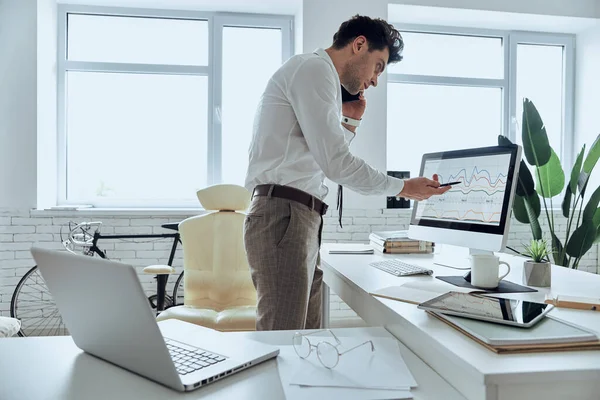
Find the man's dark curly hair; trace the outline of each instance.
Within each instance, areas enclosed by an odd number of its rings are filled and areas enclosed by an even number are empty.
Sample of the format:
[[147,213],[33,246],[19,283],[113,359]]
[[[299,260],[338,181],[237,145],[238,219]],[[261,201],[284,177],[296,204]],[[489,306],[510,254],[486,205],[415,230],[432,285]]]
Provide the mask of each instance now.
[[403,57],[402,52],[404,48],[404,43],[401,34],[393,26],[382,19],[378,18],[374,19],[366,16],[357,15],[346,21],[341,24],[338,31],[333,35],[333,48],[338,49],[343,48],[354,40],[357,36],[365,36],[369,45],[369,51],[379,50],[380,51],[387,47],[389,51],[389,59],[388,63],[395,63],[401,61]]

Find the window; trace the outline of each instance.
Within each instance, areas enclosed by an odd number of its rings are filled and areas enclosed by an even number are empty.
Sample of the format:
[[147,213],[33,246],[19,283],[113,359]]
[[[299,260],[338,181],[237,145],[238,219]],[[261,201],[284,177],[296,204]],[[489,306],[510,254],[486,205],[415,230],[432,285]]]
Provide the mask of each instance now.
[[91,204],[97,207],[168,207],[197,206],[196,190],[215,183],[243,184],[247,165],[247,154],[256,106],[270,76],[293,53],[291,36],[292,18],[285,16],[236,15],[127,9],[92,7],[62,6],[59,13],[59,204]]
[[405,41],[404,61],[390,67],[388,74],[388,111],[387,170],[409,171],[412,177],[419,175],[421,154],[445,150],[496,145],[498,135],[502,134],[521,145],[521,119],[523,98],[527,97],[533,101],[544,120],[551,145],[560,154],[565,165],[570,165],[572,144],[572,97],[573,83],[572,70],[574,40],[572,36],[498,31],[411,27],[403,30],[402,24],[398,24]]

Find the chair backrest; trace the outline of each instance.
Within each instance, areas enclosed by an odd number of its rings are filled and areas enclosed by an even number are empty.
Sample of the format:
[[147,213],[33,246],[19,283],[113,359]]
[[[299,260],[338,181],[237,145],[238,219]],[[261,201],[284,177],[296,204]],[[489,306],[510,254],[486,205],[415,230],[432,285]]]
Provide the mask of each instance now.
[[184,281],[184,304],[189,306],[213,309],[219,311],[231,307],[249,305],[256,305],[256,292],[252,282],[243,241],[244,212],[248,207],[250,200],[250,194],[245,188],[235,185],[215,185],[196,192],[199,200],[208,213],[188,218],[181,222],[179,226],[183,247],[185,276]]

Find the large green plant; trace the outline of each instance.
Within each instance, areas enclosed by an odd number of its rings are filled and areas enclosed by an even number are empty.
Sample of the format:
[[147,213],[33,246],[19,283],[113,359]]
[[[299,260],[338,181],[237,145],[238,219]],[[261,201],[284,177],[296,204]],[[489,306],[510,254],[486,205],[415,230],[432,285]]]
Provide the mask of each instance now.
[[[600,134],[596,139],[584,160],[585,144],[581,149],[572,168],[570,178],[567,183],[559,158],[549,143],[545,126],[533,102],[526,98],[523,102],[522,132],[523,152],[528,164],[534,169],[535,181],[524,159],[521,161],[513,209],[515,218],[520,222],[530,224],[534,240],[542,239],[542,231],[539,220],[543,210],[549,227],[553,260],[555,264],[576,269],[580,260],[595,242],[600,241],[600,187],[595,189],[584,207],[584,197],[587,192],[590,175],[600,157]],[[553,198],[564,192],[562,204],[562,214],[567,220],[566,232],[557,232],[553,210]],[[498,141],[499,145],[513,145],[505,136],[499,136]]]

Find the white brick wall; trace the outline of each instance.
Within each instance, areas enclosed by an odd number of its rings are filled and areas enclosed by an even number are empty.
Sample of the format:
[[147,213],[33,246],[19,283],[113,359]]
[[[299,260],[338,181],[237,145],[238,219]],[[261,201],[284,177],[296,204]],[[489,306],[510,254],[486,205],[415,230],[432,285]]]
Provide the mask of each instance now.
[[[190,215],[174,215],[154,217],[142,216],[130,216],[122,213],[103,216],[59,211],[37,212],[33,215],[29,210],[0,210],[0,315],[8,315],[12,294],[16,285],[20,279],[34,263],[28,249],[33,245],[55,249],[62,249],[60,242],[60,231],[67,232],[69,221],[82,221],[99,220],[103,222],[102,232],[106,234],[121,234],[134,233],[145,234],[170,232],[160,227],[161,224],[180,221]],[[338,227],[337,210],[332,210],[325,218],[323,233],[323,242],[367,242],[370,231],[384,230],[407,229],[411,211],[404,209],[364,210],[360,209],[344,209],[343,228]],[[140,275],[140,279],[148,295],[155,293],[155,282],[152,276],[141,273],[143,267],[152,264],[161,264],[167,262],[172,242],[168,239],[140,239],[123,241],[104,241],[100,247],[108,252],[110,258],[135,265]],[[513,221],[509,238],[509,246],[522,250],[522,243],[528,241],[531,235],[529,226]],[[343,318],[356,316],[335,294],[331,294],[331,318]],[[586,255],[579,265],[581,270],[598,273],[598,252],[595,246]],[[180,245],[173,265],[178,269],[182,269]],[[560,223],[564,222],[564,218],[557,212],[555,220]],[[560,226],[559,231],[566,232],[566,226]],[[176,278],[172,276],[170,290]]]

